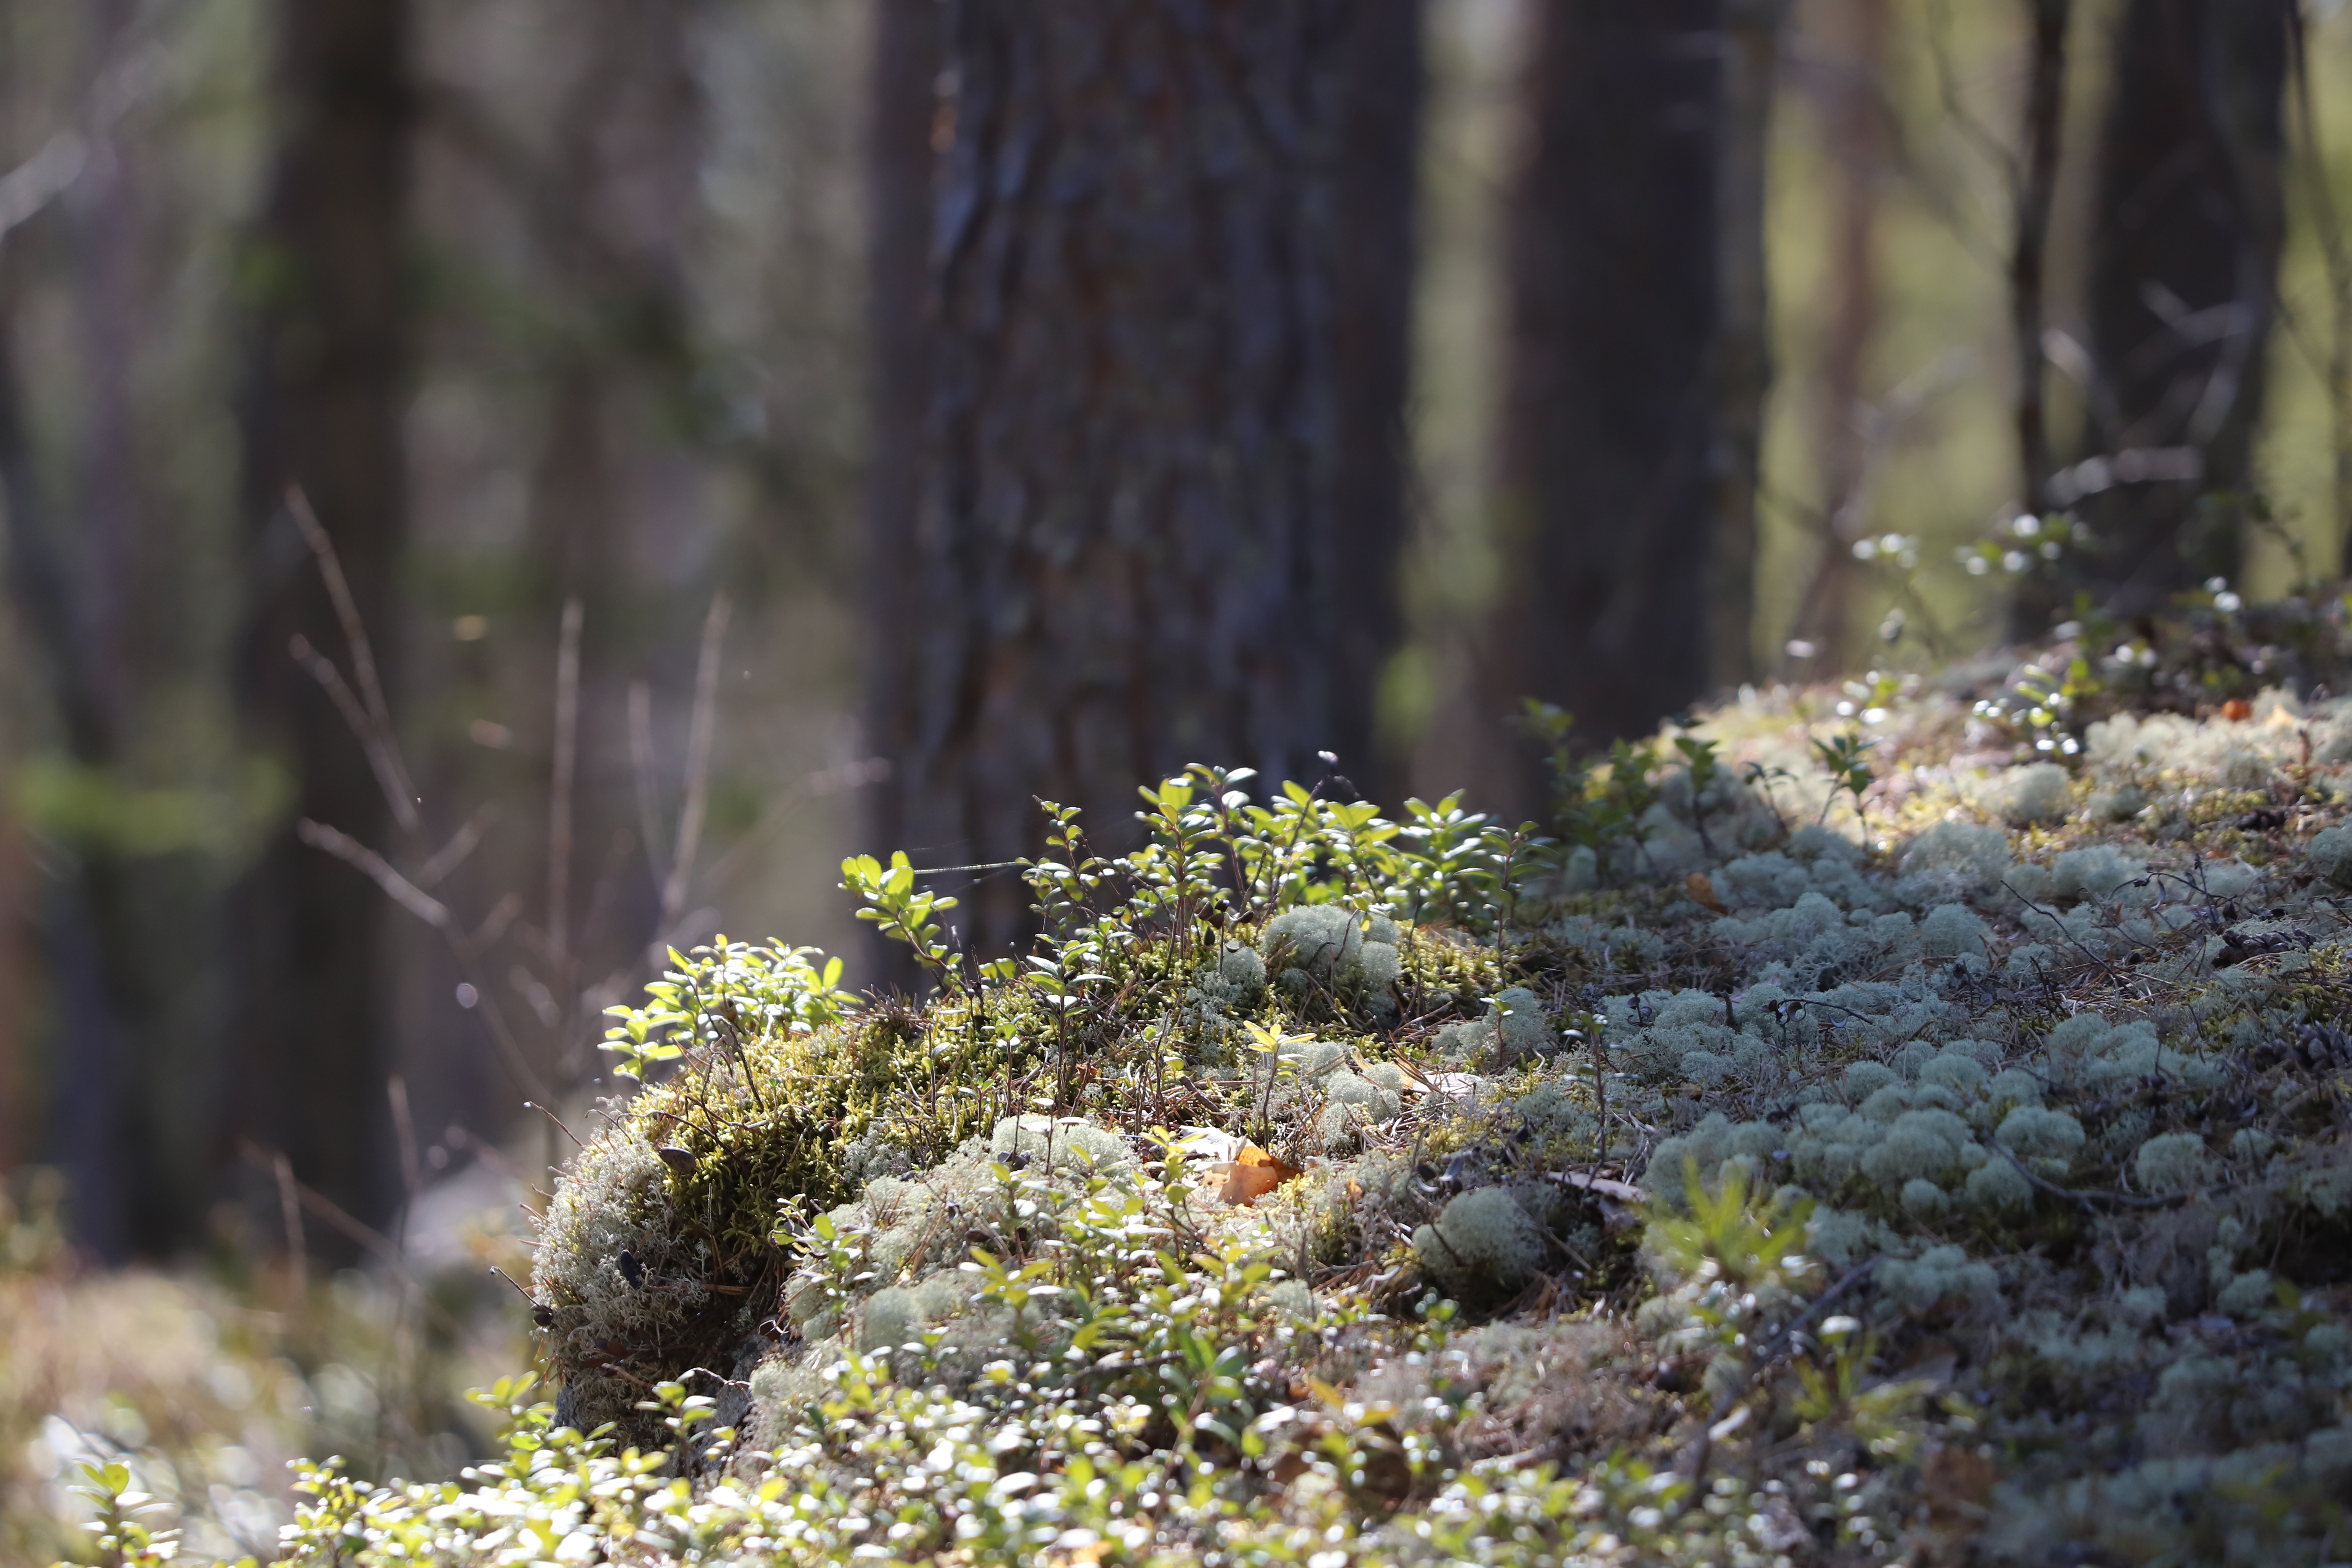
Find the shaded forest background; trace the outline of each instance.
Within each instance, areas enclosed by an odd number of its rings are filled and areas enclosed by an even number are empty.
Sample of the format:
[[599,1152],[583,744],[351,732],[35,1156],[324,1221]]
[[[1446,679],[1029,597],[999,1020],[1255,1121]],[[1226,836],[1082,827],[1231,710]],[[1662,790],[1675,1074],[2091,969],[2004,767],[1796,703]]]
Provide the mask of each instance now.
[[[1457,789],[1515,816],[1537,807],[1519,700],[1552,701],[1604,742],[1743,683],[1920,668],[2044,628],[2083,593],[2127,611],[2186,589],[2270,595],[2337,574],[2352,425],[2352,271],[2336,215],[2352,197],[2352,20],[2339,5],[1936,0],[1369,0],[1244,9],[1109,3],[1054,20],[987,0],[354,0],[331,8],[234,0],[0,0],[0,446],[9,587],[0,635],[0,1167],[62,1166],[76,1234],[108,1258],[186,1254],[313,1200],[376,1225],[435,1174],[561,1137],[521,1100],[572,1115],[593,1089],[599,1012],[648,979],[663,944],[772,934],[850,954],[856,984],[882,974],[834,887],[843,854],[907,847],[927,867],[985,866],[1036,850],[1033,793],[1074,802],[1115,834],[1139,777],[1193,758],[1348,780],[1384,805]],[[961,889],[976,939],[1013,930],[1013,883],[979,870]]]

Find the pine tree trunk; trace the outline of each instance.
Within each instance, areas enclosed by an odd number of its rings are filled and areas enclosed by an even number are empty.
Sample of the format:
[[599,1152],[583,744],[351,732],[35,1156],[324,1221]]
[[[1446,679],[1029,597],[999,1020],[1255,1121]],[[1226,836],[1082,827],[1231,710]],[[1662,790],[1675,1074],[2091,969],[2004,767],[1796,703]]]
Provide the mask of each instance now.
[[[877,516],[891,608],[876,668],[878,741],[896,765],[876,826],[930,866],[1003,861],[1038,848],[1036,796],[1079,805],[1104,843],[1130,839],[1136,786],[1197,760],[1255,766],[1269,780],[1320,776],[1319,749],[1371,763],[1373,682],[1395,626],[1390,575],[1402,510],[1396,499],[1420,10],[1413,0],[1202,8],[1156,0],[1045,7],[970,0],[951,7],[939,107],[920,482],[905,542]],[[973,885],[960,923],[977,947],[999,947],[1024,923],[1022,885],[1002,875]],[[906,429],[879,431],[880,500],[909,458]]]
[[[402,420],[410,348],[403,276],[411,95],[404,0],[343,0],[283,6],[277,63],[280,139],[254,269],[263,283],[244,426],[252,573],[236,696],[248,742],[274,752],[293,773],[292,815],[326,823],[376,848],[391,848],[392,816],[362,751],[323,691],[289,658],[289,639],[299,635],[350,668],[336,616],[283,503],[286,485],[300,484],[334,542],[388,684],[397,692],[395,598],[404,524]],[[243,1130],[257,1142],[289,1154],[295,1174],[362,1218],[384,1215],[391,1200],[383,1159],[392,1007],[384,951],[391,904],[368,879],[284,832],[238,890],[233,925],[240,992],[236,1026]]]
[[[1715,359],[1719,312],[1717,176],[1721,117],[1723,0],[1662,0],[1633,6],[1603,0],[1562,0],[1541,8],[1524,93],[1528,138],[1515,193],[1507,264],[1512,321],[1498,469],[1507,591],[1482,659],[1480,690],[1490,719],[1506,719],[1529,696],[1567,708],[1584,741],[1644,733],[1706,691],[1711,670],[1711,618],[1724,589],[1715,575]],[[1533,811],[1533,774],[1516,760],[1481,767],[1505,810]]]
[[2282,104],[2294,10],[2292,0],[2130,0],[2114,34],[2111,100],[2100,144],[2089,290],[2090,345],[2098,377],[2092,398],[2091,464],[2078,464],[2051,500],[2075,500],[2099,543],[2074,578],[2059,579],[2127,614],[2148,608],[2212,575],[2235,575],[2239,562],[2239,497],[2250,485],[2284,230]]

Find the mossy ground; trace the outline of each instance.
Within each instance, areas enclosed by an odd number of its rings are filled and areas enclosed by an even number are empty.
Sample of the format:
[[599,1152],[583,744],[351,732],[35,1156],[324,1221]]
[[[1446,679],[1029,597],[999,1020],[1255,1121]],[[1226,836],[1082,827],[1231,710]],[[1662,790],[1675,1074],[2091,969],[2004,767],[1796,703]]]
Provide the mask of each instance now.
[[[559,1193],[536,1279],[566,1421],[616,1421],[640,1462],[524,1415],[513,1459],[474,1487],[366,1492],[321,1475],[300,1552],[456,1557],[530,1535],[557,1558],[1119,1562],[2309,1563],[2352,1540],[2352,721],[2341,602],[2106,627],[1945,678],[1746,695],[1680,737],[1714,745],[1573,772],[1556,824],[1516,835],[1443,803],[1392,825],[1300,792],[1247,809],[1215,774],[1151,797],[1165,829],[1142,855],[1097,862],[1075,843],[1032,874],[1046,930],[1032,964],[983,971],[950,956],[929,1001],[805,1008],[761,1029],[719,1006],[675,1014],[684,1055],[610,1119]],[[1867,739],[1868,787],[1837,795],[1815,742]]]

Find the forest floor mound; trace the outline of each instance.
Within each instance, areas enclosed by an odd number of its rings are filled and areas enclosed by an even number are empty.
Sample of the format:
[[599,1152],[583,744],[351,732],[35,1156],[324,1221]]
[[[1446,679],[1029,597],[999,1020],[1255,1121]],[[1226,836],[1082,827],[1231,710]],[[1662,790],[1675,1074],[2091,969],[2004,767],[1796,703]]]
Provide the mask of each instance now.
[[316,1561],[1144,1563],[2324,1563],[2352,1541],[2352,826],[2346,604],[2320,600],[2089,628],[1947,675],[1749,693],[1648,745],[1580,761],[1560,715],[1533,717],[1558,744],[1549,819],[1514,830],[1447,800],[1399,814],[1204,766],[1143,791],[1143,847],[1097,857],[1074,813],[1049,808],[1049,849],[1025,868],[1041,934],[1020,959],[979,964],[941,938],[949,905],[905,859],[846,865],[845,884],[926,973],[923,999],[852,996],[808,950],[713,942],[618,1017],[609,1047],[642,1088],[612,1102],[545,1215],[532,1288],[552,1405],[514,1383],[507,1456],[455,1481],[368,1488],[315,1466],[289,1552]]

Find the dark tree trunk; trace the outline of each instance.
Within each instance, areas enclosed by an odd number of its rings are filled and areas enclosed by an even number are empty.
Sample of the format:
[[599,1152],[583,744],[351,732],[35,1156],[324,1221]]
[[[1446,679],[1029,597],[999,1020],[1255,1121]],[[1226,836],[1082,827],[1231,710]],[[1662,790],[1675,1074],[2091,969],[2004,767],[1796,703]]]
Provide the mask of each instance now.
[[[44,889],[45,957],[52,983],[56,1043],[47,1097],[50,1134],[42,1152],[66,1170],[77,1238],[111,1259],[169,1244],[173,1223],[186,1212],[154,1188],[163,1171],[152,1097],[142,1084],[132,1027],[141,997],[139,952],[120,920],[126,912],[124,866],[103,842],[74,844],[70,872]],[[0,493],[6,504],[7,576],[21,622],[42,663],[66,757],[87,779],[102,778],[117,759],[120,724],[100,690],[68,551],[37,474],[14,353],[10,298],[0,293]],[[171,1173],[184,1188],[191,1172]]]
[[1715,161],[1717,331],[1710,352],[1712,425],[1709,461],[1713,513],[1706,579],[1708,685],[1718,689],[1736,686],[1751,676],[1758,489],[1764,405],[1772,373],[1765,238],[1766,168],[1781,33],[1790,0],[1722,0]]
[[1333,516],[1337,523],[1335,631],[1330,655],[1337,674],[1331,744],[1346,775],[1370,798],[1394,805],[1402,800],[1410,757],[1394,738],[1382,735],[1376,709],[1378,682],[1404,637],[1397,573],[1407,538],[1408,437],[1403,416],[1410,388],[1409,353],[1424,72],[1422,0],[1362,0],[1349,10],[1339,61],[1339,138],[1332,176],[1337,247],[1333,284]]
[[[46,756],[67,794],[94,809],[83,820],[48,823],[55,847],[41,899],[52,991],[42,1156],[66,1169],[76,1237],[110,1258],[169,1254],[199,1231],[211,1159],[208,1117],[217,1087],[205,1029],[189,1026],[203,990],[203,941],[213,909],[200,862],[182,846],[158,851],[121,830],[136,807],[139,722],[158,687],[184,684],[189,648],[183,544],[141,480],[142,318],[148,260],[166,229],[151,197],[143,151],[119,109],[87,121],[98,146],[75,172],[34,197],[37,206],[71,185],[75,197],[37,220],[71,279],[87,395],[75,413],[71,479],[54,496],[43,479],[11,341],[17,277],[32,226],[14,235],[0,281],[0,491],[6,502],[7,576],[57,721],[56,754]],[[109,0],[82,14],[92,82],[111,80],[137,48],[132,6]]]
[[[1482,664],[1481,694],[1491,718],[1503,719],[1529,696],[1569,709],[1586,741],[1643,733],[1706,691],[1710,675],[1710,610],[1723,592],[1714,574],[1714,352],[1719,318],[1717,183],[1724,49],[1724,0],[1660,0],[1634,6],[1604,0],[1562,0],[1541,8],[1524,92],[1528,137],[1514,195],[1507,260],[1511,318],[1499,472],[1507,588]],[[1506,810],[1533,806],[1532,774],[1519,763],[1482,767]]]
[[2044,308],[2046,254],[2060,162],[2066,68],[2065,47],[2072,9],[2071,0],[2030,0],[2031,48],[2022,153],[2017,186],[2010,279],[2014,369],[2017,379],[2015,415],[2024,507],[2037,515],[2047,509],[2052,461],[2045,398]]
[[[1415,0],[1207,7],[1140,0],[1051,7],[964,0],[948,16],[946,96],[939,105],[921,473],[909,528],[887,514],[909,432],[879,430],[877,543],[902,553],[874,567],[896,578],[877,664],[878,738],[897,766],[877,826],[933,865],[1003,861],[1038,847],[1037,795],[1085,807],[1090,829],[1113,845],[1131,837],[1136,786],[1195,760],[1255,765],[1269,779],[1320,776],[1319,749],[1372,763],[1372,689],[1396,626],[1392,598],[1419,29]],[[960,922],[978,946],[1000,946],[1024,924],[1020,883],[1001,876],[974,886]]]
[[2114,34],[2111,100],[2099,149],[2088,300],[2095,383],[2088,464],[2078,464],[2053,501],[2074,499],[2098,542],[2074,575],[2054,577],[2059,593],[2080,587],[2123,614],[2140,612],[2213,574],[2235,575],[2240,552],[2235,496],[2249,488],[2284,229],[2282,102],[2295,9],[2292,0],[2130,0]]
[[1873,452],[1865,370],[1881,309],[1875,220],[1889,171],[1892,128],[1885,93],[1888,0],[1844,0],[1834,9],[1835,51],[1821,68],[1819,114],[1833,166],[1834,194],[1821,310],[1827,324],[1821,347],[1815,452],[1822,509],[1822,549],[1797,622],[1797,640],[1812,645],[1814,661],[1796,664],[1800,676],[1839,672],[1848,667],[1860,567],[1852,550],[1869,524],[1868,483]]
[[32,1160],[37,1142],[43,1093],[32,1035],[34,1018],[32,958],[37,942],[31,914],[34,876],[25,836],[13,810],[0,805],[0,1169],[15,1171]]
[[[867,744],[902,767],[907,750],[916,641],[906,634],[920,604],[908,572],[922,500],[922,454],[929,383],[929,256],[932,217],[935,132],[942,142],[949,128],[939,89],[947,13],[940,0],[877,0],[868,82],[866,247],[869,460],[865,490],[864,590]],[[866,795],[866,829],[884,848],[906,844],[905,791],[895,779]],[[906,988],[915,982],[914,966],[904,947],[873,931],[866,941],[866,957],[878,980]]]
[[[277,66],[280,141],[254,270],[262,282],[244,434],[249,514],[255,530],[236,696],[249,742],[278,755],[293,774],[292,811],[386,850],[394,819],[362,751],[326,696],[289,658],[289,639],[300,635],[349,667],[337,619],[282,501],[289,483],[301,485],[332,539],[388,681],[396,664],[395,598],[404,527],[402,416],[407,376],[409,328],[404,277],[411,95],[405,0],[341,0],[282,7]],[[235,921],[240,994],[236,1027],[245,1130],[258,1142],[289,1154],[295,1174],[361,1216],[382,1216],[392,1199],[383,1156],[391,1014],[385,949],[389,900],[355,870],[294,839],[279,834],[238,893]]]
[[[637,813],[622,757],[626,683],[642,669],[646,626],[666,620],[658,594],[633,565],[665,550],[678,477],[667,465],[677,411],[688,404],[692,357],[684,248],[701,140],[701,105],[689,58],[696,0],[599,0],[578,10],[594,39],[558,119],[552,187],[566,206],[549,257],[569,331],[555,354],[533,493],[534,560],[544,564],[547,646],[556,647],[565,603],[583,605],[572,795],[549,844],[546,979],[568,1005],[592,979],[633,963],[649,933],[667,945],[676,933],[654,931],[659,889],[635,873],[645,855],[615,856],[616,844],[635,845]],[[557,1076],[568,1079],[593,1064],[580,1059],[593,1023],[565,1014]],[[618,905],[630,912],[625,921],[587,919]],[[632,897],[616,891],[625,874]]]

